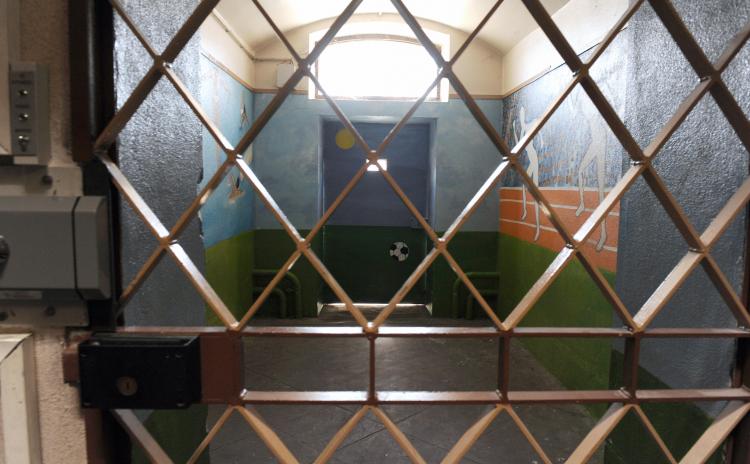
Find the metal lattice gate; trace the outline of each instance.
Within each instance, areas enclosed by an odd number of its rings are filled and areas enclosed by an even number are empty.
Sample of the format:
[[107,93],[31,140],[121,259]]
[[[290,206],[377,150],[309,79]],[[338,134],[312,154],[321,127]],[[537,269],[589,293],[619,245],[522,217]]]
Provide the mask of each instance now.
[[[735,36],[715,63],[710,62],[668,0],[648,1],[698,76],[699,82],[646,149],[641,149],[588,72],[646,0],[634,1],[586,62],[582,62],[539,0],[522,0],[525,6],[570,69],[573,79],[514,148],[507,145],[454,72],[453,67],[504,0],[498,0],[450,60],[446,61],[401,0],[392,0],[394,7],[438,66],[440,73],[378,147],[369,146],[336,103],[323,89],[312,70],[317,59],[363,1],[352,0],[307,57],[301,57],[257,0],[252,0],[299,66],[236,145],[232,145],[212,122],[170,65],[220,0],[203,0],[159,55],[116,0],[109,2],[154,61],[141,81],[95,141],[95,154],[107,169],[117,189],[157,239],[159,244],[118,300],[124,307],[163,257],[169,254],[223,324],[224,328],[123,327],[122,332],[192,334],[201,335],[205,353],[222,359],[227,366],[216,368],[221,379],[205,385],[204,397],[227,408],[188,461],[196,462],[232,414],[239,413],[281,462],[298,462],[274,431],[246,404],[356,404],[362,406],[332,438],[315,462],[326,463],[362,418],[370,411],[380,420],[413,463],[426,461],[380,406],[388,404],[487,404],[495,407],[473,424],[451,448],[443,462],[458,462],[498,415],[507,413],[544,463],[552,462],[514,409],[517,404],[600,403],[611,407],[566,461],[572,463],[587,462],[628,412],[635,412],[668,461],[677,462],[641,407],[646,402],[728,401],[726,407],[680,462],[705,462],[724,442],[750,410],[750,390],[739,381],[732,388],[648,390],[638,388],[639,347],[645,338],[701,338],[750,339],[750,314],[713,257],[710,250],[750,199],[750,179],[746,179],[702,234],[695,229],[651,163],[701,99],[710,93],[746,149],[750,150],[750,123],[721,77],[750,36],[750,23]],[[308,76],[368,158],[306,236],[299,234],[242,156],[300,80]],[[429,225],[389,173],[376,161],[442,78],[446,77],[500,154],[500,163],[442,236]],[[310,246],[332,214],[362,178],[370,165],[374,167],[414,216],[434,247],[374,320],[365,318]],[[233,166],[239,170],[297,247],[239,321],[234,317],[179,244],[180,234]],[[162,77],[170,81],[227,157],[171,229],[166,228],[107,153],[118,135]],[[448,250],[448,245],[477,208],[509,171],[514,171],[567,244],[505,320],[499,318]],[[633,162],[630,167],[577,232],[569,231],[521,164],[521,154],[577,85],[583,89]],[[583,251],[586,242],[630,187],[643,177],[686,242],[684,256],[633,317],[608,282]],[[236,349],[243,337],[360,337],[369,340],[369,388],[365,391],[247,391],[241,384]],[[378,339],[385,337],[496,337],[500,346],[497,390],[462,392],[377,391],[375,357]],[[617,338],[625,341],[625,366],[621,388],[591,391],[519,391],[510,389],[510,342],[519,337]],[[300,256],[308,260],[356,320],[356,327],[254,327],[247,324]],[[434,262],[442,255],[492,321],[491,327],[402,327],[383,326],[398,304]],[[624,328],[583,328],[519,327],[521,321],[570,262],[578,259],[623,322]],[[698,264],[703,267],[738,321],[738,328],[717,329],[651,328],[650,324]],[[155,462],[172,462],[131,412],[119,410],[114,413],[132,437]]]

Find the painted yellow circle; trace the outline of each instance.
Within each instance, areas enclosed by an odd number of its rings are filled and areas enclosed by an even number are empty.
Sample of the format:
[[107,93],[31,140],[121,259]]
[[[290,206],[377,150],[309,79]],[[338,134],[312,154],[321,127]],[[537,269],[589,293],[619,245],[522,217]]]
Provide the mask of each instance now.
[[344,128],[337,132],[335,139],[338,147],[345,150],[351,149],[355,143],[355,139],[352,133],[348,129]]

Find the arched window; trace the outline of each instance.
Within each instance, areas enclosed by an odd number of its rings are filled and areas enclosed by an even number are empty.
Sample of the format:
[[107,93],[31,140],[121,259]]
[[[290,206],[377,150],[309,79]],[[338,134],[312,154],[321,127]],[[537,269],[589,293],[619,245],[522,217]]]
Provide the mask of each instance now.
[[[322,53],[315,66],[315,73],[323,88],[330,96],[343,99],[385,100],[414,99],[420,97],[434,80],[439,71],[436,63],[416,39],[408,36],[385,34],[357,34],[335,38]],[[447,82],[440,82],[430,93],[428,100],[447,100]],[[311,89],[310,96],[316,98],[322,97],[317,89]]]

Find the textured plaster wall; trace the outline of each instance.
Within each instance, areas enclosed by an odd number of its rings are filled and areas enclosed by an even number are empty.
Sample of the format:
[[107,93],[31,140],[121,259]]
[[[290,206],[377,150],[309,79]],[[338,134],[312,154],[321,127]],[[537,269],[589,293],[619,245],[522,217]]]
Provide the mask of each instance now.
[[[328,103],[322,100],[310,100],[304,95],[292,95],[271,119],[253,145],[253,168],[292,222],[299,228],[311,228],[319,216],[320,192],[320,154],[321,118],[336,118]],[[433,144],[436,176],[433,227],[441,231],[447,228],[490,173],[500,163],[500,156],[460,99],[447,102],[427,102],[415,113],[414,118],[435,119],[434,139]],[[412,104],[407,102],[343,101],[339,104],[350,119],[357,120],[380,121],[394,123],[403,116]],[[497,199],[492,196],[479,207],[463,230],[495,230],[497,226]],[[502,103],[498,100],[481,100],[477,103],[495,126],[499,128]],[[266,209],[258,203],[256,210],[256,229],[277,229],[281,226]],[[268,94],[257,94],[255,100],[255,114],[260,114],[273,96]],[[363,156],[360,151],[352,156]]]
[[[200,123],[167,80],[162,79],[121,133],[118,147],[120,166],[125,174],[166,226],[170,228],[195,197],[202,167],[202,144]],[[146,325],[201,325],[204,321],[204,303],[171,258],[165,257],[126,308],[125,319],[127,324]],[[163,49],[194,8],[196,0],[184,0],[177,2],[153,2],[145,0],[131,0],[122,3],[132,18],[157,50]],[[122,21],[117,19],[115,44],[117,105],[121,106],[150,65],[150,59]],[[121,215],[123,280],[128,283],[153,251],[156,244],[151,232],[123,201]],[[197,34],[174,62],[174,68],[196,98],[200,98],[199,38]],[[199,221],[195,218],[178,239],[198,268],[203,269],[203,246]]]
[[[682,128],[675,133],[659,155],[654,165],[699,232],[703,231],[748,174],[748,155],[711,98],[707,95],[694,109]],[[628,96],[626,122],[641,146],[648,144],[675,110],[678,104],[698,83],[697,78],[651,9],[647,8],[632,19],[629,35],[632,65],[628,72]],[[640,307],[685,252],[686,245],[645,183],[639,182],[624,198],[622,206],[621,238],[616,289],[632,312]],[[688,388],[727,386],[735,349],[735,342],[718,340],[669,342],[665,341],[646,343],[641,350],[641,364],[665,383]],[[736,326],[736,322],[702,269],[698,267],[654,322],[654,326],[719,327]],[[675,3],[687,24],[711,59],[715,59],[733,34],[749,20],[750,3],[733,1],[695,2],[682,0]],[[740,289],[745,264],[743,258],[746,239],[746,218],[741,214],[711,252],[736,290]],[[747,110],[750,99],[747,77],[750,58],[747,47],[723,76],[741,104]]]
[[[52,167],[47,171],[54,176],[54,183],[51,189],[40,189],[38,181],[45,169],[0,167],[0,195],[48,194],[53,195],[79,195],[82,190],[81,174],[71,157],[69,145],[70,133],[69,106],[67,2],[51,2],[44,0],[21,0],[20,59],[44,63],[50,66],[50,118]],[[42,453],[43,463],[77,464],[86,462],[85,437],[83,420],[79,410],[78,389],[63,383],[61,357],[66,331],[59,329],[41,329],[23,328],[19,331],[33,332]]]

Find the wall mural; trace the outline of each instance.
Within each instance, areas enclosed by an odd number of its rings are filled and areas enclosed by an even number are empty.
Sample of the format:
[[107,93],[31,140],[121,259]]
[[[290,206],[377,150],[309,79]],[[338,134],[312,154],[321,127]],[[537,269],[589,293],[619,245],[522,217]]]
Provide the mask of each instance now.
[[[578,86],[569,96],[525,150],[522,157],[529,178],[540,188],[571,232],[575,232],[583,223],[621,176],[624,151],[584,91]],[[519,176],[514,172],[506,177],[500,191],[500,232],[558,252],[564,243],[546,217],[540,217],[539,205],[528,193]],[[570,72],[564,65],[548,73],[505,99],[503,120],[505,137],[512,146],[532,129],[548,106],[570,80]],[[599,266],[611,271],[615,271],[619,220],[619,205],[617,205],[589,240],[593,258]],[[618,73],[613,63],[608,63],[605,54],[592,72],[611,104],[620,115],[624,113],[624,73]],[[528,212],[532,206],[534,210],[533,218]]]

